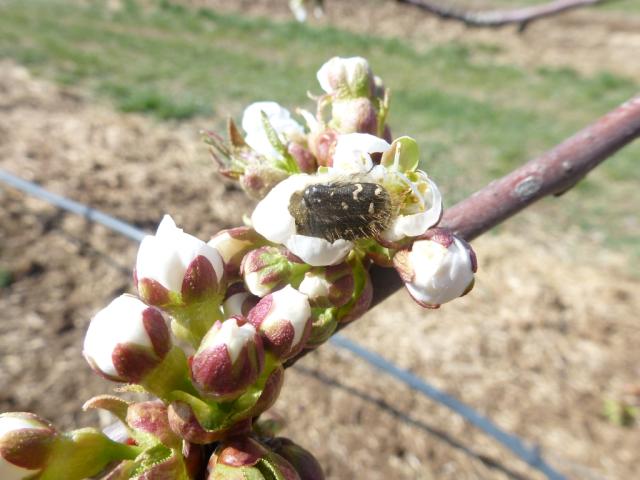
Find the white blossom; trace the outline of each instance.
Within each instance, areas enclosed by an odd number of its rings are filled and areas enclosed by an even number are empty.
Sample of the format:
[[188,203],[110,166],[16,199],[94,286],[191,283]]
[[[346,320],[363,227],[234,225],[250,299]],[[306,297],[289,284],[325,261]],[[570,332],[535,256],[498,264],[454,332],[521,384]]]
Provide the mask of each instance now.
[[139,281],[143,279],[149,279],[157,282],[168,290],[180,292],[187,269],[193,260],[200,256],[205,257],[212,266],[218,281],[222,278],[224,269],[222,258],[215,248],[178,228],[173,220],[169,215],[164,215],[155,235],[146,235],[139,246],[136,264],[136,275]]
[[283,144],[296,137],[304,134],[304,130],[302,126],[292,118],[289,111],[275,102],[269,101],[256,102],[248,106],[243,113],[242,123],[242,127],[246,133],[245,142],[254,150],[265,157],[278,159],[283,157],[275,148],[270,141],[264,126],[262,115],[263,112]]

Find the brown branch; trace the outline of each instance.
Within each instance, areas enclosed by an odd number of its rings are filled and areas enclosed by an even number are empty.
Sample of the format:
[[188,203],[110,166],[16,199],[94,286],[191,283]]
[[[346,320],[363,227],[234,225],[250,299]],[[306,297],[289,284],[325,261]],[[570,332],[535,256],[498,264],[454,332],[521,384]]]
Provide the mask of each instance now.
[[[590,171],[621,148],[640,136],[640,94],[604,116],[541,156],[530,161],[500,179],[495,180],[479,191],[445,211],[439,227],[448,228],[467,240],[471,240],[494,227],[538,200],[549,195],[560,195],[574,186]],[[395,270],[373,266],[371,270],[374,295],[372,307],[378,304],[403,286]],[[292,364],[306,353],[305,352],[288,362]],[[346,326],[339,325],[338,330]]]
[[569,10],[603,3],[610,0],[555,0],[545,4],[506,10],[497,10],[473,12],[454,7],[442,5],[443,1],[423,0],[396,0],[397,3],[413,6],[421,10],[435,15],[443,19],[460,21],[468,26],[483,27],[499,27],[510,24],[519,24],[521,32],[530,22],[546,17],[556,15]]

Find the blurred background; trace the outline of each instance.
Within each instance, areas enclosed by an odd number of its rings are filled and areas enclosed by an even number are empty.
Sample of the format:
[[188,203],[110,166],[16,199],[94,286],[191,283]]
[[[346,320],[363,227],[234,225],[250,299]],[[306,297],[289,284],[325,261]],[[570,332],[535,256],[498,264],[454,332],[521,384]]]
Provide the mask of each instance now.
[[[389,0],[326,0],[324,17],[296,23],[285,0],[0,0],[0,167],[51,190],[97,208],[144,229],[153,230],[166,211],[187,231],[206,239],[220,229],[240,224],[253,205],[236,186],[218,176],[198,133],[203,128],[222,130],[227,115],[238,119],[248,102],[273,99],[290,109],[314,107],[305,92],[321,93],[314,74],[329,57],[363,55],[392,92],[390,122],[394,135],[411,135],[420,142],[424,167],[441,187],[448,206],[554,145],[638,92],[640,84],[640,1],[618,0],[534,22],[526,28],[471,29]],[[543,201],[474,242],[480,268],[473,293],[437,311],[423,311],[400,291],[343,333],[467,403],[505,429],[540,447],[548,460],[571,479],[636,479],[640,457],[640,324],[640,240],[640,144],[635,143],[616,154],[566,195]],[[97,425],[98,418],[79,409],[89,396],[110,392],[113,386],[92,374],[81,356],[82,340],[91,315],[116,295],[132,290],[131,273],[137,246],[128,239],[0,184],[0,411],[34,411],[62,427]],[[327,344],[292,367],[275,410],[289,420],[283,433],[316,454],[330,479],[538,479],[541,475],[447,409],[420,396],[335,347]],[[544,1],[443,1],[439,3],[473,9],[510,8]]]

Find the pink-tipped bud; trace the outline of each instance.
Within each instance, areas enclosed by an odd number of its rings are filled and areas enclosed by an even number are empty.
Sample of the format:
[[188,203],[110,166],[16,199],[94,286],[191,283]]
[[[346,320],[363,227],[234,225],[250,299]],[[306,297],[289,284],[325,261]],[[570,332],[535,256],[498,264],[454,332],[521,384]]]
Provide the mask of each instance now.
[[311,151],[316,158],[319,166],[324,166],[331,167],[334,153],[339,133],[334,130],[329,129],[323,131],[315,132],[311,132],[309,136],[309,144]]
[[288,285],[282,289],[266,296],[249,313],[248,320],[263,336],[265,347],[283,361],[293,356],[302,350],[311,331],[312,321],[311,310],[307,296]]
[[237,278],[239,275],[240,266],[243,258],[247,252],[260,246],[265,243],[265,239],[258,234],[250,227],[245,226],[219,231],[207,244],[215,249],[220,255],[224,263],[225,272],[228,278]]
[[316,458],[308,451],[295,443],[289,439],[282,437],[277,437],[266,440],[266,444],[276,453],[281,456],[293,466],[302,480],[322,480],[325,478],[322,468]]
[[348,58],[334,57],[321,66],[317,74],[317,78],[323,90],[328,94],[338,98],[370,97],[373,93],[375,88],[375,83],[373,75],[367,60],[361,57],[354,57]]
[[208,467],[209,471],[208,480],[248,479],[257,480],[268,480],[274,478],[285,480],[303,480],[292,465],[281,456],[270,450],[253,438],[246,436],[238,436],[227,439],[219,445],[210,459]]
[[113,381],[135,383],[139,383],[160,364],[172,347],[167,318],[158,308],[148,306],[132,295],[124,294],[114,300],[92,318],[85,338],[83,353],[92,369],[101,375]]
[[195,386],[204,394],[220,400],[229,400],[242,394],[244,390],[256,381],[264,365],[264,353],[261,338],[254,327],[237,316],[215,324],[205,336],[191,362],[191,376]]
[[247,165],[240,179],[240,185],[250,198],[257,200],[263,199],[273,187],[288,177],[288,173],[282,169],[276,168],[268,164],[260,163]]
[[297,257],[282,247],[264,246],[248,252],[242,261],[241,270],[245,285],[250,292],[257,296],[261,297],[280,289],[288,284],[297,282],[301,276],[309,267]]
[[136,262],[135,277],[139,293],[142,299],[151,305],[164,306],[171,303],[170,293],[174,292],[180,294],[184,303],[206,300],[219,294],[224,271],[222,258],[217,250],[202,241],[178,228],[170,216],[165,215],[155,235],[147,235],[142,241],[139,248]]
[[226,318],[237,316],[246,317],[250,311],[258,302],[260,298],[248,292],[243,282],[238,282],[228,286],[223,303],[223,311]]
[[126,421],[127,425],[136,431],[151,435],[163,444],[171,448],[177,448],[181,447],[182,443],[181,439],[172,431],[169,424],[167,406],[161,401],[156,400],[152,401],[140,402],[129,405],[126,416]]
[[46,421],[33,414],[24,412],[11,412],[0,414],[0,479],[5,480],[19,480],[37,475],[42,470],[46,467],[47,461],[53,449],[53,443],[57,436],[56,430]]
[[354,278],[351,266],[348,263],[344,262],[338,265],[323,267],[316,267],[307,272],[297,289],[306,295],[312,308],[319,307],[323,308],[336,307],[340,307],[346,304],[350,299],[354,290]]
[[378,112],[374,103],[368,98],[356,98],[352,99],[337,100],[332,103],[332,116],[330,124],[335,130],[341,134],[356,133],[365,133],[377,135],[378,129]]
[[446,230],[436,228],[427,231],[422,240],[415,241],[410,250],[401,250],[394,256],[394,265],[404,282],[407,289],[416,302],[425,308],[436,308],[445,303],[466,294],[472,289],[477,265],[475,254],[469,244]]
[[298,166],[301,172],[306,173],[315,173],[317,169],[317,165],[316,160],[310,150],[301,145],[297,143],[290,143],[287,148],[288,152],[293,158]]
[[338,316],[340,324],[347,324],[361,317],[369,308],[373,299],[373,285],[368,270],[362,269],[358,271],[358,276],[362,276],[357,283],[358,286],[350,302],[339,310]]

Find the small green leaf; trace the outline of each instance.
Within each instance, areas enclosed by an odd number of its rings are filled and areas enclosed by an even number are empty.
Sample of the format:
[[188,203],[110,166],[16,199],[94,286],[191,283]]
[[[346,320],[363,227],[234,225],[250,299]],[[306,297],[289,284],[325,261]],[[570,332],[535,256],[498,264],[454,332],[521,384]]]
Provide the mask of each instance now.
[[417,143],[413,138],[406,136],[397,138],[392,144],[391,148],[384,153],[382,157],[381,164],[392,170],[400,172],[410,172],[415,171],[419,163],[419,148]]

